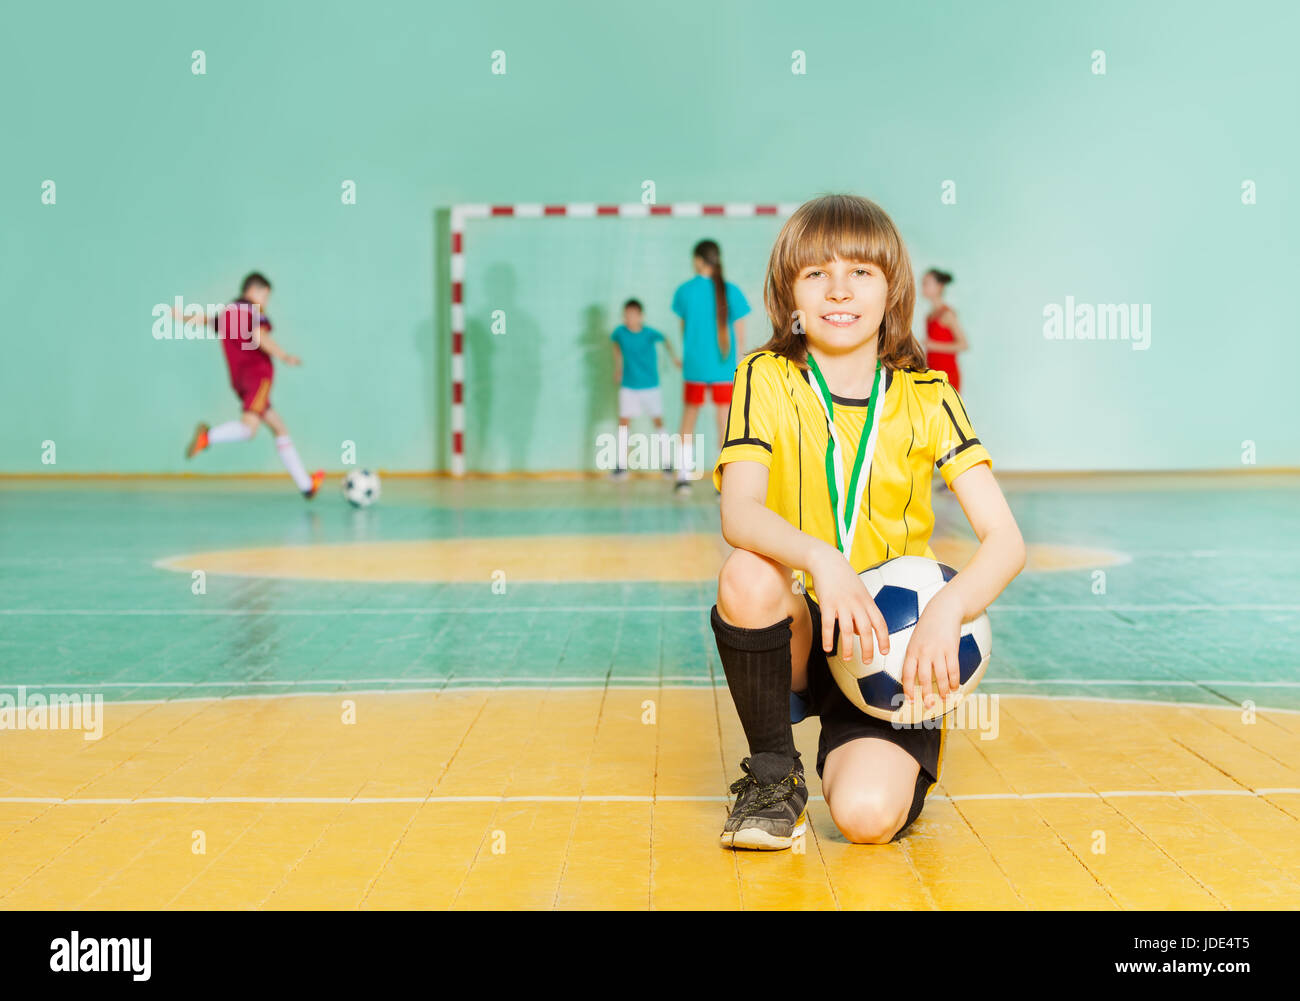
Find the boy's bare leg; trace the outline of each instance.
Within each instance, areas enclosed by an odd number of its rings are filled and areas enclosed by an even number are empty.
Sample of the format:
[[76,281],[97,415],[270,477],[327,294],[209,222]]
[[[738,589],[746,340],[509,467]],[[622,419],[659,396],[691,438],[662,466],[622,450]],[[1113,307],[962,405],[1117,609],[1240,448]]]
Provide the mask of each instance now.
[[825,760],[822,789],[834,823],[847,839],[856,843],[887,844],[903,825],[911,808],[920,767],[916,759],[896,743],[874,737],[852,739],[830,751]]

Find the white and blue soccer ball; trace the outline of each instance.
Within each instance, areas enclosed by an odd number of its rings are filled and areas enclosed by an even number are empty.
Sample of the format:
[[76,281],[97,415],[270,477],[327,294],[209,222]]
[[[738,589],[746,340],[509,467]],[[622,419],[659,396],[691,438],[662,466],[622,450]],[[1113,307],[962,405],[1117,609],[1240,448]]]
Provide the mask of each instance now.
[[378,475],[368,470],[352,470],[345,476],[342,487],[344,496],[349,503],[355,507],[362,508],[367,507],[377,501],[381,493],[380,481]]
[[915,723],[947,714],[980,683],[990,658],[992,646],[991,628],[986,612],[962,625],[958,652],[960,688],[927,711],[922,702],[905,703],[901,683],[902,669],[912,632],[927,604],[957,572],[953,568],[921,556],[899,556],[859,574],[886,622],[890,639],[890,652],[881,656],[872,637],[871,659],[864,665],[859,643],[855,638],[851,660],[842,659],[839,644],[827,659],[833,676],[848,699],[868,715],[902,724]]

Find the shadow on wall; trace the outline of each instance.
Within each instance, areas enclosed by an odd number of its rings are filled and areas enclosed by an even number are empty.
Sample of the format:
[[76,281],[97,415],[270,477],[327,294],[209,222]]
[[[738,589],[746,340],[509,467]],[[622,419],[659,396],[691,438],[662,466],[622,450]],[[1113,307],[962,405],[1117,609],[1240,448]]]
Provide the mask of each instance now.
[[517,284],[515,270],[508,264],[493,264],[483,278],[484,307],[473,316],[466,314],[465,346],[466,418],[466,463],[469,470],[510,471],[551,468],[546,456],[536,455],[535,439],[541,357],[541,329],[535,317],[517,305]]
[[597,435],[603,431],[610,432],[617,427],[617,388],[613,381],[614,372],[613,351],[610,339],[612,328],[605,308],[597,303],[584,309],[580,345],[587,396],[587,402],[579,468],[588,471],[596,469]]
[[449,410],[440,413],[439,404],[444,395],[440,391],[440,375],[445,379],[446,361],[439,356],[445,352],[435,351],[435,345],[440,343],[435,333],[434,318],[430,317],[416,324],[412,331],[414,354],[420,366],[423,390],[424,410],[428,417],[427,427],[433,430],[427,451],[421,455],[417,469],[433,470],[438,468],[442,444],[437,438],[438,434],[449,438]]

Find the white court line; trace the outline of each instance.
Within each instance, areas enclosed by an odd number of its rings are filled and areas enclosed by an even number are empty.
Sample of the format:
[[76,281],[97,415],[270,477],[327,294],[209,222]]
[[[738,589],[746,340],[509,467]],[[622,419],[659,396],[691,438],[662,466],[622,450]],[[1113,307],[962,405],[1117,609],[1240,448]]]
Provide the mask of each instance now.
[[[157,805],[378,805],[490,803],[629,803],[648,804],[668,802],[728,803],[730,798],[722,795],[706,796],[662,795],[476,796],[393,797],[294,797],[288,796],[248,797],[226,796],[202,797],[75,798],[49,797],[0,797],[0,805],[25,804],[65,806],[98,805],[125,806]],[[1179,798],[1226,795],[1260,797],[1274,795],[1300,795],[1300,786],[1248,790],[1117,790],[1078,792],[1010,793],[947,795],[934,793],[927,799],[947,802],[1052,799],[1085,799],[1100,800],[1123,797],[1148,797]],[[823,796],[811,796],[810,800],[825,801]]]
[[[75,689],[79,687],[108,688],[180,688],[203,687],[282,686],[405,684],[456,685],[474,685],[486,690],[542,686],[552,683],[582,683],[591,688],[604,687],[592,684],[601,678],[597,675],[579,676],[501,678],[495,679],[473,678],[426,678],[414,677],[343,679],[245,680],[213,681],[93,682],[84,680],[60,684],[43,682],[34,684],[0,683],[0,690],[21,688],[34,689]],[[681,683],[698,682],[694,687],[711,684],[725,684],[708,676],[625,676],[609,679],[612,683],[647,685],[655,685],[661,682]],[[495,681],[496,685],[487,685],[487,681]]]
[[[619,614],[628,613],[701,613],[709,611],[711,604],[695,605],[633,605],[611,606],[585,605],[549,605],[493,607],[477,606],[450,608],[414,607],[410,608],[272,609],[35,609],[10,608],[0,609],[0,616],[227,616],[231,617],[264,616],[302,617],[307,616],[382,616],[405,615],[413,616],[572,613]],[[1074,612],[1091,613],[1111,613],[1244,612],[1300,612],[1300,603],[1177,604],[1122,604],[1070,603],[1024,605],[1004,604],[990,606],[988,612],[1024,614]]]
[[[610,690],[661,691],[665,689],[698,691],[724,687],[720,682],[713,685],[672,685],[627,683],[577,684],[548,689],[544,681],[534,686],[517,684],[507,685],[468,684],[454,689],[411,688],[347,689],[321,692],[301,691],[266,693],[249,693],[114,700],[104,704],[111,707],[138,705],[163,705],[198,702],[219,702],[300,698],[336,698],[340,696],[373,695],[385,696],[404,695],[451,695],[533,691],[562,693],[575,692],[597,692]],[[999,699],[1083,702],[1140,707],[1163,707],[1181,709],[1202,709],[1240,713],[1242,708],[1239,704],[1225,700],[1217,703],[1187,702],[1149,699],[1107,698],[1078,695],[1053,696],[1024,693],[996,693]],[[1252,708],[1256,713],[1300,715],[1300,709],[1261,705]]]
[[982,684],[1071,685],[1108,687],[1113,686],[1205,687],[1213,686],[1300,688],[1300,681],[1255,681],[1231,679],[1197,680],[1145,679],[1146,680],[1056,678],[1048,679],[993,678],[985,677]]
[[707,612],[713,605],[550,606],[527,606],[443,608],[416,607],[412,608],[266,609],[32,609],[11,608],[0,609],[0,615],[23,616],[221,616],[329,616],[448,615],[521,613],[538,614],[550,612],[593,612],[613,614],[627,612]]

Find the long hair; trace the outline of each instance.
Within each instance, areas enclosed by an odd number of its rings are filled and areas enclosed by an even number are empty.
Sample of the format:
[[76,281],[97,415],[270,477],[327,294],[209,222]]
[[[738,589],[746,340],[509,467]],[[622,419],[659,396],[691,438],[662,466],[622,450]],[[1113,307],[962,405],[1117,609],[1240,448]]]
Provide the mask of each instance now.
[[807,346],[804,338],[793,331],[794,283],[803,268],[837,259],[868,261],[881,268],[887,281],[887,299],[877,344],[877,357],[889,369],[927,369],[926,358],[911,329],[916,294],[911,263],[905,244],[888,214],[877,203],[855,195],[825,195],[804,203],[787,220],[774,244],[765,278],[764,303],[774,333],[763,347],[806,366]]
[[700,259],[710,267],[715,297],[715,311],[718,333],[719,352],[724,359],[730,352],[730,346],[726,286],[722,268],[720,247],[714,240],[706,239],[698,242],[694,247],[693,256]]

